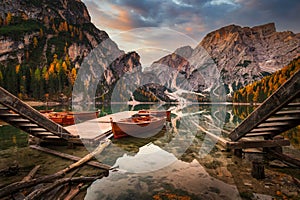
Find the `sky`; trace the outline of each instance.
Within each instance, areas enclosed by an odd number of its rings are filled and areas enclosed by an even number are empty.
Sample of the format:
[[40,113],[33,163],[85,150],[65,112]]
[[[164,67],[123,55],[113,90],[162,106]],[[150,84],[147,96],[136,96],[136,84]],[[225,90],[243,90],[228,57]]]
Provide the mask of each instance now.
[[272,22],[274,22],[278,31],[284,31],[288,30],[296,33],[300,33],[300,22],[299,18],[300,6],[300,0],[185,0],[187,1],[179,0],[83,0],[87,7],[91,16],[93,23],[100,29],[106,31],[113,40],[118,44],[119,48],[126,51],[136,51],[141,55],[143,64],[147,65],[161,57],[167,53],[173,52],[176,48],[187,45],[194,47],[198,45],[203,37],[210,32],[227,25],[233,24],[251,27]]

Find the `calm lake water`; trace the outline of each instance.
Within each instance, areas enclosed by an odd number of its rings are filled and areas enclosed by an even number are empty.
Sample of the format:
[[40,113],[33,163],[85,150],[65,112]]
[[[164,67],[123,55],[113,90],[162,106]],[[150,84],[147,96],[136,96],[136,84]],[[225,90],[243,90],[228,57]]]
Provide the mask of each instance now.
[[[88,188],[85,199],[204,199],[242,199],[252,194],[269,199],[270,195],[265,196],[261,194],[276,194],[276,186],[267,188],[255,186],[257,181],[251,178],[249,160],[263,157],[262,155],[248,154],[246,159],[236,159],[228,152],[222,151],[221,147],[216,145],[216,141],[208,137],[201,129],[203,128],[219,136],[226,137],[221,129],[230,131],[240,123],[255,108],[251,106],[212,105],[199,104],[182,107],[174,106],[140,105],[136,106],[115,105],[111,107],[99,106],[102,115],[130,110],[149,109],[172,109],[172,121],[167,124],[165,128],[151,138],[137,138],[129,137],[117,140],[112,139],[112,143],[97,159],[104,163],[117,167],[117,170],[111,171],[109,176],[96,181]],[[27,134],[10,126],[4,125],[0,127],[0,151],[19,151],[15,149],[21,149],[27,146]],[[291,139],[292,145],[287,151],[299,154],[299,132],[296,131],[285,135]],[[69,109],[65,107],[55,107],[54,110]],[[81,149],[75,149],[74,154]]]

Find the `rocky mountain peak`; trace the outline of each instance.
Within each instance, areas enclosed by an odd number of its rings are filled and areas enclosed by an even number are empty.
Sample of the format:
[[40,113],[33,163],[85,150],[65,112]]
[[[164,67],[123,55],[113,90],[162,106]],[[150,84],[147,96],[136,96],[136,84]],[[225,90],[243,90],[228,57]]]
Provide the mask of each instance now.
[[252,30],[253,33],[259,33],[263,36],[272,35],[270,34],[276,33],[276,30],[275,23],[271,22],[273,23],[270,23],[262,25],[256,26],[252,28],[247,28],[251,30]]
[[[277,32],[274,22],[253,27],[242,27],[234,24],[226,26],[207,34],[195,49],[188,47],[183,47],[179,48],[172,54],[166,56],[155,62],[152,66],[152,68],[160,64],[161,66],[165,65],[178,70],[179,73],[183,74],[196,91],[200,92],[207,91],[212,91],[220,85],[218,80],[224,84],[227,95],[241,87],[259,79],[268,74],[280,69],[287,64],[294,58],[300,55],[300,45],[299,34],[295,34],[291,31]],[[210,80],[206,77],[210,74]],[[210,62],[213,61],[215,65]]]
[[188,58],[192,55],[193,51],[193,48],[189,46],[184,46],[182,47],[181,47],[177,49],[176,49],[174,53],[184,58]]
[[87,9],[84,3],[78,0],[50,0],[52,1],[44,0],[7,0],[0,4],[0,9],[1,17],[4,18],[6,13],[12,13],[13,16],[20,16],[41,21],[45,19],[46,16],[50,18],[60,18],[71,24],[77,24],[90,23],[91,19]]
[[[92,59],[88,55],[95,54],[95,64],[104,68],[99,71],[95,71],[93,76],[87,73],[83,75],[82,81],[92,80],[94,75],[98,73],[99,76],[103,76],[106,80],[102,82],[101,90],[99,96],[104,97],[103,94],[109,95],[110,91],[113,86],[125,72],[129,72],[140,66],[139,57],[138,53],[132,52],[127,54],[118,48],[117,44],[111,40],[106,32],[98,29],[91,22],[91,18],[84,3],[79,0],[6,0],[0,2],[0,74],[7,74],[15,68],[29,71],[38,72],[23,74],[27,80],[35,80],[31,77],[36,76],[38,80],[42,80],[44,85],[42,86],[43,90],[32,96],[32,91],[38,90],[30,86],[40,84],[35,82],[28,85],[26,89],[20,90],[25,86],[17,85],[11,91],[15,94],[23,93],[21,94],[26,97],[43,98],[45,91],[50,91],[49,93],[54,96],[60,93],[69,93],[64,95],[69,96],[76,77],[81,69],[86,68],[87,72],[91,72],[89,64],[83,65],[84,61]],[[58,73],[64,74],[64,81],[59,88],[55,89],[55,85],[59,85]],[[1,82],[5,82],[2,86],[9,89],[10,84],[4,81]],[[51,75],[51,83],[49,80]],[[82,94],[78,94],[79,98]]]

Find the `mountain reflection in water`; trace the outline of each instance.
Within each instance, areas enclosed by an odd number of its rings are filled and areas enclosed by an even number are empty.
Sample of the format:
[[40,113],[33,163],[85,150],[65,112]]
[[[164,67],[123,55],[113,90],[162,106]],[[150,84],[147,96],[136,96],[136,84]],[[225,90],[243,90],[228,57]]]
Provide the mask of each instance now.
[[[195,159],[190,163],[179,160],[172,154],[165,151],[159,147],[151,143],[140,148],[139,152],[136,155],[132,156],[125,155],[117,160],[115,164],[120,167],[120,171],[110,173],[109,177],[101,179],[93,183],[87,191],[86,200],[101,199],[153,199],[154,196],[161,195],[168,192],[179,197],[188,197],[192,199],[240,199],[237,187],[226,183],[210,176],[202,166]],[[162,164],[168,167],[161,168]],[[133,171],[139,173],[129,173]]]

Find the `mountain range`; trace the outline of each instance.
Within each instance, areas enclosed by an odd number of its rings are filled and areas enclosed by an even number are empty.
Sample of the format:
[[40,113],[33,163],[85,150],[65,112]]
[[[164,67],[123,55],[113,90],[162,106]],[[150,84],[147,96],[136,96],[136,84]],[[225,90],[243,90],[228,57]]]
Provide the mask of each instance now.
[[[157,69],[157,66],[168,66],[177,70],[184,75],[196,92],[203,92],[207,91],[211,93],[213,89],[219,87],[221,82],[228,95],[232,95],[234,91],[280,69],[292,60],[300,55],[300,34],[295,34],[291,31],[277,32],[274,23],[271,23],[253,27],[242,27],[235,25],[230,25],[207,34],[195,49],[188,46],[178,48],[175,52],[160,59],[153,64],[151,68]],[[207,63],[212,60],[215,64],[211,64],[209,68],[207,64],[203,64],[204,59]]]
[[[133,90],[139,91],[134,93],[138,96],[147,96],[147,100],[164,101],[178,101],[179,97],[207,100],[213,96],[220,100],[222,95],[231,96],[236,90],[278,70],[295,58],[300,55],[300,35],[289,31],[277,32],[274,23],[251,27],[243,27],[236,25],[230,25],[208,33],[194,49],[188,46],[178,48],[174,53],[167,55],[156,61],[149,67],[142,71],[139,55],[135,52],[126,53],[118,48],[117,44],[111,40],[105,31],[97,29],[91,22],[91,18],[85,4],[78,0],[55,0],[51,1],[25,0],[7,0],[0,3],[0,85],[8,89],[13,93],[24,98],[44,99],[45,94],[49,94],[54,100],[62,93],[70,98],[74,84],[80,90],[73,98],[79,101],[85,98],[87,91],[82,91],[86,86],[101,101],[108,101],[114,95],[112,90],[123,91],[125,100],[129,98],[134,99]],[[129,81],[121,78],[128,73],[132,75]],[[77,74],[78,86],[74,79]],[[16,84],[11,84],[12,80]],[[100,70],[97,66],[101,66]]]

